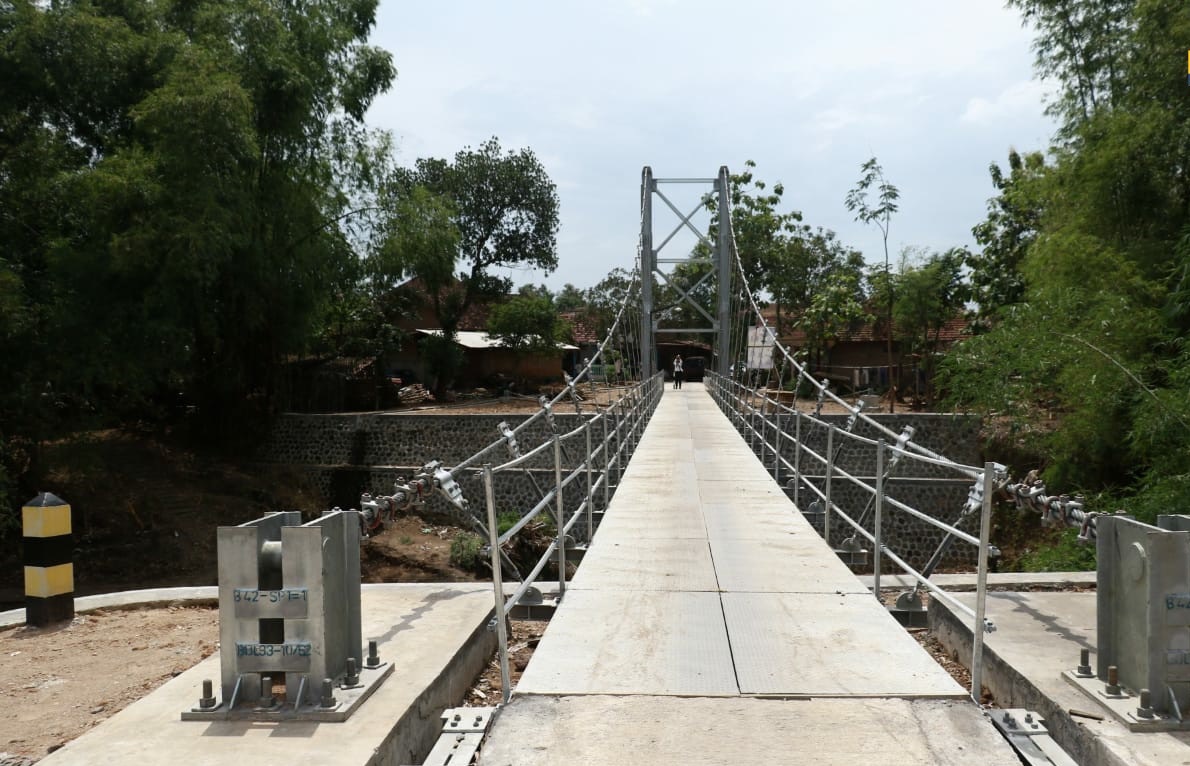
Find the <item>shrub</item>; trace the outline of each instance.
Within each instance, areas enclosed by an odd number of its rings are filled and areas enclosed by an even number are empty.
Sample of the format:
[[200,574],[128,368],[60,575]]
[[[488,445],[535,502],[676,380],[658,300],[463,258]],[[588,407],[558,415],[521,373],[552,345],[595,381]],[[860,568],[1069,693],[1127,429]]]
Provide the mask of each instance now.
[[476,569],[481,559],[481,551],[483,547],[483,541],[479,536],[466,532],[461,532],[452,540],[450,550],[450,561],[454,566],[464,569],[472,570]]

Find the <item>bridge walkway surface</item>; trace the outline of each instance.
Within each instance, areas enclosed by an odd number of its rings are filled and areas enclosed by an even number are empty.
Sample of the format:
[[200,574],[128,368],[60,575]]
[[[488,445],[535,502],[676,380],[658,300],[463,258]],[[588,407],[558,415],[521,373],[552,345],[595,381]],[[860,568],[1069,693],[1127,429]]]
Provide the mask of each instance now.
[[483,766],[534,766],[538,764],[936,764],[1020,765],[1017,756],[961,688],[896,622],[799,514],[700,384],[688,384],[681,390],[666,390],[617,489],[589,551],[509,702],[492,727],[479,762]]

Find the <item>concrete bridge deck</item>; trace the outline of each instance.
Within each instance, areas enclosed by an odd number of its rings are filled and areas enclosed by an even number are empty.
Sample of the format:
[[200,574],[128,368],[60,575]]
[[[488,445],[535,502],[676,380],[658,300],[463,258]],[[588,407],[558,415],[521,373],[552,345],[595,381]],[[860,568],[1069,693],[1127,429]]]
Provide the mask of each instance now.
[[534,766],[538,764],[802,764],[1019,764],[1017,757],[965,693],[895,621],[804,520],[698,383],[666,391],[614,496],[593,544],[508,705],[494,724],[480,760],[482,766]]

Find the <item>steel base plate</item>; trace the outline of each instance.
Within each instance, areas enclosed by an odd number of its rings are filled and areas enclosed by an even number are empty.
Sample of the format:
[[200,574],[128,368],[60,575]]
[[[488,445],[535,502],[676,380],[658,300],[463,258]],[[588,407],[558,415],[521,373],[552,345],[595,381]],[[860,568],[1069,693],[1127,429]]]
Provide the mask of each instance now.
[[[258,707],[248,703],[241,703],[233,710],[228,710],[223,699],[214,707],[209,709],[194,708],[181,712],[181,721],[301,721],[342,722],[348,719],[394,670],[392,662],[382,664],[376,668],[362,668],[359,672],[359,683],[350,687],[334,686],[336,704],[328,709],[317,705],[303,705],[296,710],[291,704],[281,702],[269,708]],[[314,694],[318,694],[321,684],[314,687]]]
[[1063,671],[1062,676],[1070,683],[1081,690],[1101,707],[1134,732],[1175,731],[1190,731],[1190,720],[1185,719],[1179,721],[1171,716],[1155,712],[1152,718],[1141,718],[1137,716],[1139,697],[1128,690],[1122,689],[1125,696],[1117,697],[1109,697],[1103,693],[1104,681],[1094,676],[1088,677],[1078,675],[1076,671]]

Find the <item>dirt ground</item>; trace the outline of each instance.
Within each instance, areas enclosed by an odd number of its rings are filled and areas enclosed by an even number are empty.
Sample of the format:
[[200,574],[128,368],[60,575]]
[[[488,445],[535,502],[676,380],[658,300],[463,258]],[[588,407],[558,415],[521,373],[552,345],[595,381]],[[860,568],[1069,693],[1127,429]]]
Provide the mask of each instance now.
[[[513,621],[511,623],[511,633],[508,638],[509,646],[509,675],[514,689],[548,625],[547,621]],[[491,706],[502,702],[503,685],[498,651],[469,690],[462,704],[468,707]]]
[[415,515],[398,519],[381,533],[366,539],[361,546],[361,566],[363,581],[371,583],[394,582],[459,582],[480,579],[476,573],[457,567],[450,562],[450,550],[453,539],[463,531],[456,527],[432,524]]
[[55,750],[214,652],[218,641],[218,613],[213,608],[173,607],[151,610],[99,612],[76,616],[73,621],[42,629],[22,626],[0,630],[0,674],[7,715],[0,716],[0,764],[32,762]]

